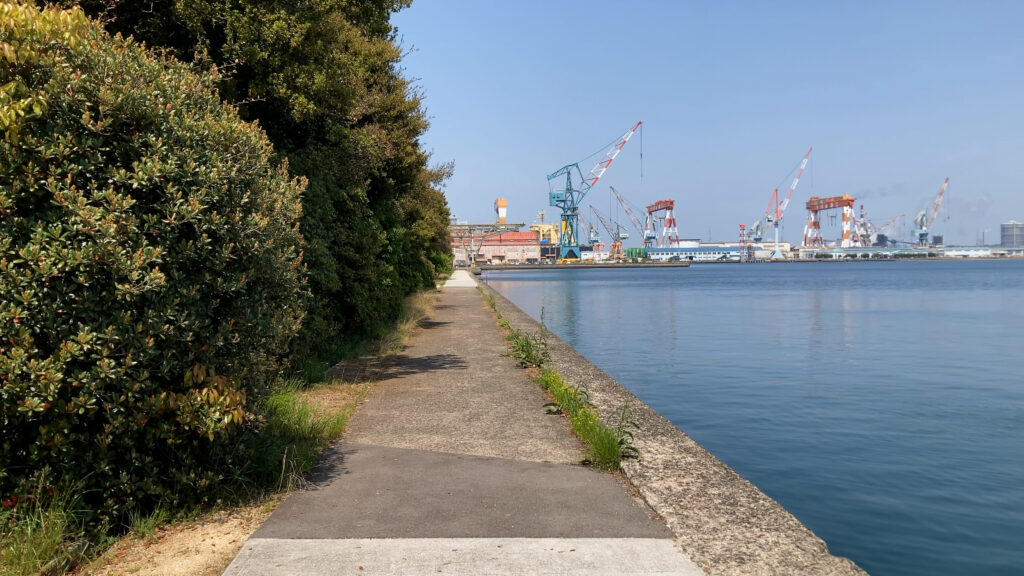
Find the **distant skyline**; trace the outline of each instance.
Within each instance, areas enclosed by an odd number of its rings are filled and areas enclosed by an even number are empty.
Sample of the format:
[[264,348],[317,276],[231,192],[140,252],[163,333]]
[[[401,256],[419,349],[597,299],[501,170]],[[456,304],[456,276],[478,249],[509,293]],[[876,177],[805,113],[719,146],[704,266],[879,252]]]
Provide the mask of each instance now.
[[[809,196],[852,195],[876,225],[902,213],[906,224],[901,239],[909,239],[913,216],[933,199],[947,175],[951,181],[935,233],[944,235],[948,244],[999,243],[999,224],[1013,219],[1024,222],[1024,184],[1018,169],[1024,156],[1024,38],[1024,4],[1013,2],[916,2],[740,3],[567,1],[508,3],[418,0],[392,18],[407,53],[402,64],[421,90],[431,127],[422,140],[436,162],[455,161],[455,174],[444,189],[453,215],[472,222],[492,222],[494,198],[507,198],[509,221],[532,223],[543,209],[546,221],[558,221],[558,209],[548,206],[547,175],[606,146],[640,119],[645,123],[583,202],[609,215],[611,185],[639,208],[661,199],[674,198],[680,237],[729,241],[764,213],[774,186],[784,194],[805,151],[813,145],[812,159],[784,218],[783,240],[799,243]],[[838,226],[822,225],[826,239],[839,236]],[[580,164],[585,173],[598,160],[595,156]],[[626,246],[639,244],[635,234]]]

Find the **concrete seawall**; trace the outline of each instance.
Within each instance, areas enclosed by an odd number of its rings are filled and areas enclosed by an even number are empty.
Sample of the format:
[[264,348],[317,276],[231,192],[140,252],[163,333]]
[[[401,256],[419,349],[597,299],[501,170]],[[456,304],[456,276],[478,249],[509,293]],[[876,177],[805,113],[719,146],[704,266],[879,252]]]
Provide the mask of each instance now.
[[[618,410],[628,402],[631,416],[640,426],[634,441],[643,458],[623,461],[623,474],[651,507],[666,520],[678,546],[709,575],[806,575],[862,576],[867,574],[850,560],[830,554],[825,543],[781,506],[698,444],[678,428],[557,337],[550,334],[548,343],[552,358],[550,367],[561,373],[571,385],[586,383],[591,403],[606,423],[616,423]],[[484,283],[481,289],[495,296],[498,310],[516,330],[535,332],[541,329],[540,324]]]

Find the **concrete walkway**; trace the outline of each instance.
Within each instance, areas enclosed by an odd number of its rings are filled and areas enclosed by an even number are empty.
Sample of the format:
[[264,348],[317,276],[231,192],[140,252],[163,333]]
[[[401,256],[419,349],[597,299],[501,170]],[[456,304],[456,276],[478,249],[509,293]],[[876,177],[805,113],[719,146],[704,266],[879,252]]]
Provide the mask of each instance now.
[[564,418],[544,414],[545,393],[504,355],[507,347],[470,274],[458,270],[445,286],[434,314],[410,340],[405,350],[385,372],[349,424],[344,442],[329,451],[305,490],[292,493],[248,541],[224,574],[228,575],[427,574],[481,575],[486,574],[661,574],[702,575],[702,571],[675,546],[665,523],[613,476],[578,465],[582,451]]

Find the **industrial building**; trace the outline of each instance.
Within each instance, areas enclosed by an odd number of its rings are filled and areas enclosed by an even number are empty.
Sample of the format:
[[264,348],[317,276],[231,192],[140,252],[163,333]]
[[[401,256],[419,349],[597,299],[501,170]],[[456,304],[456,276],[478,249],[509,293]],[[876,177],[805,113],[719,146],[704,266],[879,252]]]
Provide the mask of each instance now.
[[1001,224],[1001,248],[1018,249],[1024,248],[1024,224],[1012,220],[1008,222]]
[[646,248],[647,256],[652,260],[661,261],[686,260],[696,262],[715,262],[740,261],[741,251],[738,244],[724,244],[702,245],[698,240],[680,240],[670,247],[653,246]]
[[452,242],[455,265],[464,266],[473,263],[534,263],[539,261],[541,257],[541,246],[538,233],[534,231],[525,232],[517,231],[510,231],[499,233],[477,233],[468,238],[461,238]]

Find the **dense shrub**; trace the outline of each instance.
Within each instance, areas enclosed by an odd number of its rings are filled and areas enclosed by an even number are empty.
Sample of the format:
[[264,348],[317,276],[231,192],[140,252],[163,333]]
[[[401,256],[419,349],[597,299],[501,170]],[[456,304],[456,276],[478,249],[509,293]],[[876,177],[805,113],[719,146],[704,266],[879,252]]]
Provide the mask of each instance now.
[[364,339],[377,337],[400,315],[404,296],[432,285],[438,273],[451,269],[447,204],[438,188],[451,171],[451,165],[432,166],[419,140],[428,127],[419,92],[402,74],[402,51],[390,20],[392,14],[410,4],[409,0],[258,0],[190,0],[186,2],[111,2],[107,0],[58,0],[65,4],[79,4],[89,13],[103,18],[107,29],[165,49],[182,60],[228,67],[232,72],[219,85],[222,98],[237,103],[244,118],[259,121],[279,153],[291,159],[290,170],[310,179],[303,201],[301,231],[307,243],[304,253],[312,296],[300,335],[295,341],[294,354],[322,368],[353,349]]
[[264,134],[219,100],[216,77],[167,58],[157,58],[129,39],[111,38],[78,11],[38,10],[28,5],[0,4],[0,339],[0,500],[12,506],[47,468],[54,482],[66,477],[85,483],[85,505],[113,517],[161,498],[168,503],[199,498],[223,473],[224,446],[234,446],[237,431],[250,417],[246,410],[277,374],[301,319],[303,289],[298,221],[302,186],[271,160],[272,149]]

